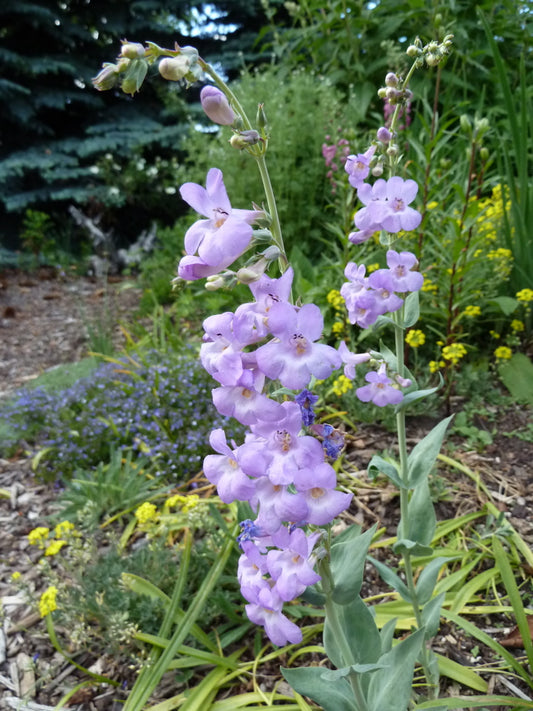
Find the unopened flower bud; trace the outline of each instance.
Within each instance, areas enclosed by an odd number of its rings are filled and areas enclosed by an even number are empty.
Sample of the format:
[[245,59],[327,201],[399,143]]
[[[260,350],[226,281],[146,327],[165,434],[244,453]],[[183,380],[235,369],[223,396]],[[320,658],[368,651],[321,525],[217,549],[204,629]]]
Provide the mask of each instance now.
[[388,156],[394,157],[398,155],[399,151],[398,145],[396,144],[392,144],[387,148],[386,152]]
[[178,81],[184,78],[188,73],[191,67],[191,60],[185,55],[181,54],[175,57],[164,57],[159,63],[158,67],[160,75],[165,79],[172,81]]
[[375,177],[381,177],[383,173],[383,165],[380,161],[372,168],[371,172],[374,178]]
[[480,150],[480,156],[482,161],[484,162],[488,160],[490,153],[487,147],[483,146]]
[[227,98],[223,92],[215,86],[208,85],[203,87],[200,93],[200,100],[204,111],[208,117],[215,123],[221,125],[230,125],[234,123],[235,115],[229,103]]
[[264,103],[260,103],[258,106],[257,114],[256,118],[256,122],[259,128],[266,130],[268,126],[268,121],[264,109]]
[[406,50],[406,54],[410,57],[414,58],[418,57],[420,53],[420,49],[414,45],[410,45]]
[[399,93],[396,89],[392,87],[388,87],[385,92],[385,95],[389,102],[389,103],[393,104],[397,103],[400,94]]
[[384,143],[388,143],[391,139],[392,135],[391,132],[385,127],[383,126],[378,129],[377,134],[377,138],[380,142]]
[[471,122],[466,114],[462,114],[460,117],[460,126],[463,132],[469,134],[471,134],[472,130]]
[[205,289],[209,291],[214,291],[224,287],[226,282],[222,275],[218,274],[216,275],[212,275],[207,277],[205,284]]
[[431,53],[427,53],[425,56],[425,60],[427,65],[430,66],[435,66],[439,64],[440,58],[438,55]]
[[230,140],[230,145],[234,148],[238,149],[242,149],[248,146],[257,144],[261,139],[259,133],[255,130],[246,130],[232,136]]
[[145,56],[145,49],[143,45],[139,43],[130,43],[124,40],[121,49],[121,56],[126,58],[133,59],[141,58]]
[[92,79],[93,86],[100,91],[104,91],[112,88],[117,84],[118,78],[118,67],[114,64],[106,63],[96,77]]
[[386,98],[387,90],[385,87],[383,87],[379,89],[377,93],[378,93],[378,97],[382,98],[382,99]]
[[398,78],[396,74],[392,72],[388,72],[385,78],[385,85],[388,87],[396,87],[398,84]]

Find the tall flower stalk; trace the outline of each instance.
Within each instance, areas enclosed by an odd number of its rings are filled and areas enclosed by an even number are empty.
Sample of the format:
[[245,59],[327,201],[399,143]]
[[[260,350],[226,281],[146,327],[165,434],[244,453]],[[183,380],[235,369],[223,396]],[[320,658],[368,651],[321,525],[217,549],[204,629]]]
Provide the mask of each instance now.
[[[415,61],[404,78],[390,72],[378,94],[387,101],[390,121],[378,129],[370,147],[347,158],[344,168],[362,206],[354,215],[355,230],[348,235],[348,242],[357,245],[377,235],[386,249],[386,267],[367,275],[365,265],[348,262],[341,291],[351,324],[365,329],[384,322],[393,326],[395,348],[354,354],[343,341],[337,349],[321,343],[323,317],[316,304],[295,305],[292,295],[293,270],[287,262],[278,212],[265,158],[270,137],[264,106],[259,104],[255,124],[250,121],[233,91],[192,47],[170,49],[125,43],[116,65],[106,65],[94,82],[102,90],[118,83],[130,94],[140,89],[149,65],[157,61],[162,77],[189,84],[209,76],[213,83],[201,91],[201,103],[210,120],[232,128],[231,147],[249,153],[256,161],[264,187],[266,210],[233,208],[219,168],[209,169],[205,186],[187,183],[180,188],[182,198],[202,216],[185,234],[185,254],[178,265],[178,278],[187,281],[205,278],[208,290],[241,282],[249,285],[252,299],[232,311],[207,317],[199,359],[217,384],[212,391],[213,404],[221,415],[235,418],[248,429],[243,443],[228,442],[224,429],[214,429],[209,439],[214,452],[204,459],[204,472],[224,503],[246,502],[253,515],[240,523],[238,576],[248,619],[263,627],[270,640],[278,646],[302,641],[302,631],[284,612],[285,607],[312,585],[325,607],[324,647],[333,669],[314,667],[282,670],[293,689],[314,699],[326,710],[380,711],[384,708],[407,709],[410,703],[415,663],[423,665],[430,697],[438,696],[438,668],[429,646],[438,626],[443,597],[432,595],[443,560],[435,558],[414,581],[413,556],[430,556],[435,519],[427,478],[439,451],[450,418],[439,423],[410,453],[407,448],[405,413],[408,404],[437,390],[419,391],[404,363],[404,333],[418,320],[418,293],[424,283],[414,254],[390,248],[403,232],[418,229],[422,216],[414,206],[419,185],[397,175],[401,157],[398,122],[411,103],[410,79],[417,67],[438,65],[449,53],[452,36],[424,45],[417,39],[406,52]],[[412,606],[417,628],[405,639],[393,645],[394,623],[379,630],[371,612],[360,596],[367,554],[375,530],[352,526],[332,540],[331,522],[352,504],[352,492],[338,489],[334,463],[345,445],[341,431],[316,419],[314,385],[342,367],[348,380],[359,378],[360,365],[365,368],[364,383],[355,391],[360,401],[396,409],[398,462],[386,461],[376,455],[369,464],[369,474],[385,473],[399,489],[401,512],[394,552],[403,559],[403,578],[381,562],[370,559],[386,582]],[[280,277],[267,276],[267,271],[277,261]],[[159,675],[166,664],[161,656],[156,665]],[[143,700],[150,683],[143,677]],[[242,267],[230,269],[249,253]]]

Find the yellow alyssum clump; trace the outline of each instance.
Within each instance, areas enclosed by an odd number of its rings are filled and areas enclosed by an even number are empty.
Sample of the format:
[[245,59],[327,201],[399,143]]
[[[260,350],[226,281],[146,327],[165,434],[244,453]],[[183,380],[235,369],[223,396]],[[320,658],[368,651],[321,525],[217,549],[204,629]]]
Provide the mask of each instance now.
[[470,318],[478,316],[481,314],[481,309],[479,306],[475,305],[467,305],[464,310],[463,314],[467,317],[471,317]]
[[328,293],[326,298],[329,304],[333,306],[336,311],[341,311],[343,308],[345,303],[344,299],[338,290],[332,289]]
[[433,373],[437,372],[440,368],[444,368],[446,364],[444,360],[436,361],[433,360],[429,362],[429,369],[431,373]]
[[47,588],[42,594],[40,598],[39,605],[39,611],[42,617],[44,617],[52,612],[57,609],[57,604],[56,599],[58,591],[57,587],[52,585]]
[[157,515],[157,507],[150,502],[145,502],[139,506],[134,513],[139,523],[143,524],[156,519]]
[[51,556],[56,555],[60,551],[63,546],[67,545],[67,542],[64,540],[54,540],[46,547],[45,552],[45,556]]
[[55,526],[54,531],[56,538],[60,538],[71,532],[75,531],[75,526],[69,520],[65,520],[60,522]]
[[518,301],[524,302],[527,303],[533,301],[533,289],[528,288],[524,288],[516,293],[516,297]]
[[346,393],[353,388],[353,384],[351,380],[344,375],[341,375],[333,382],[332,389],[335,395],[339,397]]
[[28,540],[31,545],[37,545],[41,548],[44,548],[45,541],[48,537],[50,533],[50,528],[40,526],[35,528],[29,532],[28,536]]
[[512,356],[512,351],[509,347],[505,346],[500,346],[494,350],[494,355],[497,359],[502,360],[509,360]]
[[512,330],[516,332],[520,332],[524,331],[525,327],[525,326],[524,322],[518,319],[513,319],[511,322],[510,326]]
[[196,494],[192,494],[187,496],[177,494],[170,497],[165,501],[165,508],[172,508],[180,506],[183,512],[186,513],[191,510],[197,507],[200,501],[200,497]]
[[413,348],[417,348],[425,343],[426,337],[424,332],[418,329],[414,329],[409,331],[408,331],[405,337],[405,340],[408,345]]
[[467,351],[464,345],[460,343],[454,343],[446,346],[442,349],[442,357],[454,365],[458,363],[460,359],[466,355]]

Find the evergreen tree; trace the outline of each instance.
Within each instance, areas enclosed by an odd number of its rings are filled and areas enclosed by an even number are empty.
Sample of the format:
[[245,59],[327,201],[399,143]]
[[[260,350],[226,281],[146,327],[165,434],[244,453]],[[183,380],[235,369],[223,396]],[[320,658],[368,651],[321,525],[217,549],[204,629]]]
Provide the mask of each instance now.
[[[172,100],[164,100],[171,88],[162,80],[147,82],[135,100],[120,92],[96,92],[91,81],[105,61],[113,61],[119,53],[121,39],[137,42],[153,41],[164,46],[194,44],[209,61],[214,61],[223,49],[229,51],[230,68],[236,71],[242,58],[237,51],[251,47],[256,35],[249,30],[260,10],[259,2],[243,0],[204,6],[189,0],[18,0],[13,3],[0,3],[0,174],[3,227],[2,243],[12,245],[24,211],[31,208],[66,214],[66,207],[73,203],[90,205],[94,211],[100,210],[108,188],[100,180],[93,167],[102,155],[111,154],[116,160],[144,151],[155,156],[175,151],[185,130],[188,112],[183,93],[173,92]],[[128,232],[128,217],[135,232],[156,217],[139,205],[113,215],[116,223],[120,220],[123,232]]]

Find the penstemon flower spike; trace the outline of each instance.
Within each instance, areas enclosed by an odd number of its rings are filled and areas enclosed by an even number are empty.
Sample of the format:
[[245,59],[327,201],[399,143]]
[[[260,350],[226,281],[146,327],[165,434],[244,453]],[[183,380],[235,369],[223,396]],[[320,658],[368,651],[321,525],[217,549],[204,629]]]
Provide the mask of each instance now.
[[[231,145],[255,158],[265,189],[267,212],[232,208],[219,168],[209,170],[205,187],[187,182],[181,189],[182,198],[202,216],[185,234],[185,253],[177,270],[181,280],[207,279],[207,289],[242,280],[248,283],[254,300],[232,311],[208,317],[203,323],[205,335],[199,354],[203,365],[217,383],[211,394],[218,413],[235,418],[249,429],[242,444],[228,443],[224,430],[215,428],[209,440],[215,453],[204,458],[204,473],[224,503],[247,501],[255,517],[240,523],[238,576],[248,618],[262,627],[275,645],[300,642],[303,632],[283,613],[283,607],[314,585],[325,606],[324,647],[335,671],[316,667],[281,670],[295,690],[314,699],[327,711],[342,708],[367,711],[389,708],[402,711],[410,706],[412,678],[417,659],[424,668],[430,696],[438,696],[438,669],[428,646],[437,629],[442,598],[433,594],[438,570],[436,566],[415,584],[412,555],[430,555],[435,520],[426,479],[440,448],[450,418],[439,423],[411,453],[407,453],[404,405],[420,395],[403,362],[404,332],[418,320],[417,297],[424,281],[413,253],[387,249],[387,267],[367,275],[364,265],[348,262],[341,291],[351,324],[367,329],[383,319],[394,327],[395,351],[382,347],[380,352],[352,353],[344,341],[337,349],[320,343],[324,319],[315,304],[295,305],[291,295],[293,272],[287,262],[275,199],[265,161],[269,140],[264,106],[260,104],[255,128],[228,86],[192,47],[164,49],[150,42],[146,47],[125,41],[116,65],[107,64],[93,82],[101,91],[119,83],[128,94],[140,89],[148,66],[158,60],[161,77],[190,84],[207,75],[214,84],[203,87],[200,100],[208,118],[232,129]],[[356,393],[360,401],[396,408],[399,463],[391,463],[374,456],[368,468],[371,476],[383,471],[400,490],[401,514],[394,552],[403,558],[405,581],[381,563],[372,561],[384,578],[413,608],[417,630],[393,647],[391,631],[379,632],[374,618],[360,596],[366,558],[375,529],[363,533],[354,525],[332,541],[331,523],[352,501],[352,492],[338,490],[333,462],[344,448],[343,436],[331,424],[316,422],[314,384],[344,366],[344,377],[354,381],[362,364],[369,369]],[[369,148],[346,158],[345,171],[363,206],[354,215],[355,230],[347,239],[357,245],[379,232],[381,242],[389,247],[405,231],[418,228],[422,216],[412,205],[419,189],[415,181],[394,175],[402,157],[397,140],[401,113],[408,108],[413,95],[408,85],[416,67],[437,65],[450,51],[452,36],[439,43],[415,40],[406,53],[415,60],[404,79],[388,72],[379,95],[386,100],[388,119]],[[228,268],[267,237],[271,244],[234,273]],[[281,276],[273,278],[265,272],[277,260]],[[280,401],[271,396],[275,389],[283,395]]]

